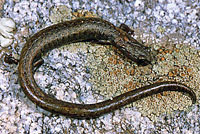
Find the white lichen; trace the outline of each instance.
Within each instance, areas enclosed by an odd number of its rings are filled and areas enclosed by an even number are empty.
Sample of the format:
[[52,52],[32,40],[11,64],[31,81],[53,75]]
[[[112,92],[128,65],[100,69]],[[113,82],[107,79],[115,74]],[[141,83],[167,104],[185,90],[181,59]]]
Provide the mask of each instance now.
[[7,47],[13,43],[13,39],[14,33],[13,33],[15,29],[15,22],[10,18],[1,18],[0,21],[0,43],[1,47]]

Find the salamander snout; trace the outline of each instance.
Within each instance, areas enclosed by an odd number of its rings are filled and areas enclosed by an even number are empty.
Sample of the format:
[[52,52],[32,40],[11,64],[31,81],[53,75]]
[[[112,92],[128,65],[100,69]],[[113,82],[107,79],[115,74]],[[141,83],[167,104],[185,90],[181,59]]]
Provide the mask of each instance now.
[[148,47],[142,46],[142,47],[140,50],[139,48],[136,56],[136,63],[141,66],[145,66],[150,64],[154,64],[155,62],[155,58],[156,60],[155,55],[156,55],[154,51],[150,48]]
[[152,64],[155,59],[155,55],[152,50],[148,47],[144,46],[141,44],[130,44],[126,45],[126,50],[124,54],[130,59],[135,62],[140,66],[145,66],[151,64]]
[[146,59],[137,59],[136,62],[139,66],[145,66],[151,64],[151,61]]

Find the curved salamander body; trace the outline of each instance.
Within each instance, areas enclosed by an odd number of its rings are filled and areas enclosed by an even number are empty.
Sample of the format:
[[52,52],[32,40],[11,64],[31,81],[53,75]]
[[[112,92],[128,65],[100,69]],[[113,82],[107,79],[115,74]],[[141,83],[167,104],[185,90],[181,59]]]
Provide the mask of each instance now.
[[119,28],[108,22],[99,18],[83,18],[79,19],[68,21],[50,26],[40,31],[29,38],[22,50],[19,65],[19,78],[20,84],[24,92],[28,97],[32,101],[36,104],[45,109],[49,111],[66,115],[70,117],[81,118],[94,118],[119,108],[125,105],[150,95],[158,93],[165,91],[172,91],[187,92],[191,97],[194,104],[196,100],[195,93],[188,87],[182,84],[175,82],[165,82],[157,83],[134,90],[113,98],[112,100],[107,100],[99,103],[93,104],[78,104],[62,101],[50,96],[42,91],[36,83],[34,79],[34,65],[40,60],[42,55],[48,51],[54,48],[59,47],[66,44],[85,41],[109,41],[111,45],[113,45],[127,57],[139,65],[146,65],[150,64],[153,59],[153,57],[148,48],[139,43],[128,34],[123,28]]

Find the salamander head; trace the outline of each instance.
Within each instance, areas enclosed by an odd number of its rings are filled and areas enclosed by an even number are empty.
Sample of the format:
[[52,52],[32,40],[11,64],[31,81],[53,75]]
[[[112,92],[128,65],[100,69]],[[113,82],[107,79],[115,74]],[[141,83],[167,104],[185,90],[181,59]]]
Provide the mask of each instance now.
[[130,55],[130,59],[134,61],[139,65],[141,66],[145,66],[153,63],[155,59],[154,55],[150,48],[148,47],[146,47],[142,45],[143,46],[137,46],[133,49],[130,49],[129,51]]
[[133,42],[127,42],[123,43],[123,47],[122,45],[116,47],[120,48],[119,49],[126,57],[135,62],[140,66],[145,66],[153,63],[151,62],[154,62],[155,58],[154,54],[149,47],[147,47],[139,43]]

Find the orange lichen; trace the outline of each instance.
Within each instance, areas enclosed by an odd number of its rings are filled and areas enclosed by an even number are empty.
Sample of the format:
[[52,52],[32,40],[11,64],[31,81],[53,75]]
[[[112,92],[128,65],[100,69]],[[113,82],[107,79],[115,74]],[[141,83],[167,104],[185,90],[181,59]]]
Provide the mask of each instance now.
[[131,75],[134,75],[135,71],[134,69],[131,69],[130,72]]
[[171,77],[175,75],[171,72],[168,73],[169,77]]
[[164,61],[166,59],[163,57],[161,57],[161,61]]
[[157,98],[161,99],[162,97],[163,96],[159,93],[158,95],[157,93]]
[[169,50],[169,54],[172,54],[173,51],[171,50]]
[[117,63],[117,59],[113,59],[113,64],[116,65]]
[[130,72],[127,68],[125,71],[127,75],[130,75]]
[[162,53],[162,55],[165,55],[166,54],[164,50]]
[[118,60],[118,64],[123,64],[123,61],[122,60]]
[[173,73],[175,77],[178,73],[178,70],[176,69],[175,70],[174,68]]
[[192,69],[191,68],[187,68],[187,72],[191,73],[192,71]]
[[129,87],[131,87],[133,84],[133,82],[131,81],[128,82]]
[[169,53],[169,51],[167,50],[165,50],[165,53]]
[[182,72],[181,71],[180,76],[184,77],[185,75],[186,74]]
[[112,62],[113,60],[112,56],[111,58],[110,56],[108,59],[109,62]]
[[113,73],[114,72],[109,71],[109,72],[110,77]]
[[169,92],[165,91],[162,93],[164,96],[167,96]]
[[175,49],[176,52],[178,53],[180,50],[179,49]]
[[113,70],[113,74],[116,75],[118,75],[116,74],[118,73],[116,69],[114,72]]
[[164,51],[161,49],[158,50],[160,54],[161,53]]

